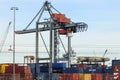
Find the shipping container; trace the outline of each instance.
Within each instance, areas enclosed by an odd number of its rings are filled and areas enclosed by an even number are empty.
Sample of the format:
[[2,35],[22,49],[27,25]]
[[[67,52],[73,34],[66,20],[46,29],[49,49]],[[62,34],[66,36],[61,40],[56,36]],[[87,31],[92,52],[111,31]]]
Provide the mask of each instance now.
[[0,73],[5,73],[6,67],[10,65],[6,64],[0,64]]
[[49,80],[49,73],[41,73],[36,77],[35,76],[34,80]]
[[120,60],[112,60],[112,66],[120,66]]
[[117,72],[120,71],[120,66],[113,66],[113,72]]
[[110,65],[110,67],[106,67],[105,69],[105,73],[108,74],[113,74],[113,69]]
[[55,73],[51,76],[53,76],[52,79],[53,80],[59,80],[59,74],[57,73]]
[[[0,80],[13,80],[13,74],[0,74]],[[20,80],[20,74],[15,74],[15,76],[16,80]]]
[[61,14],[55,13],[51,15],[53,16],[51,17],[56,18],[57,21],[61,23],[70,23],[70,19],[66,18],[64,14]]
[[102,67],[94,67],[90,66],[92,67],[88,66],[90,67],[84,68],[84,73],[90,74],[94,74],[97,73],[95,74],[104,73],[104,71]]
[[40,73],[49,73],[49,68],[45,68],[44,67],[40,68]]
[[74,68],[76,67],[77,68],[87,68],[89,66],[86,64],[72,64],[71,67],[75,67]]
[[91,74],[91,80],[103,80],[103,75],[101,74]]
[[52,66],[52,68],[66,68],[66,63],[53,63]]
[[66,68],[64,71],[64,73],[72,73],[70,74],[75,73],[84,73],[83,68]]
[[32,80],[33,79],[32,74],[33,73],[23,73],[25,74],[20,74],[20,77],[26,80]]
[[105,75],[104,78],[104,80],[114,80],[114,76],[112,75]]
[[117,80],[119,76],[119,72],[114,72],[113,75],[115,80]]
[[91,74],[79,74],[79,80],[91,80]]
[[59,80],[79,80],[79,74],[59,74]]

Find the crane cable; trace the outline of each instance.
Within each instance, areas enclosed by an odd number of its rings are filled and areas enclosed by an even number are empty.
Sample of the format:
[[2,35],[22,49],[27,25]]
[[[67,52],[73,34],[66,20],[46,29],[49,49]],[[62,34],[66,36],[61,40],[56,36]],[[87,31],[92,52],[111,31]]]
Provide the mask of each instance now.
[[61,43],[66,54],[67,54],[67,50],[66,50],[62,40],[59,34],[58,33],[58,37]]
[[44,45],[49,56],[50,56],[50,54],[46,44],[43,37],[41,32],[40,31],[40,35]]
[[11,24],[11,21],[10,21],[7,28],[3,37],[1,41],[0,52],[0,54],[2,50],[7,37],[8,33],[9,33],[9,29]]

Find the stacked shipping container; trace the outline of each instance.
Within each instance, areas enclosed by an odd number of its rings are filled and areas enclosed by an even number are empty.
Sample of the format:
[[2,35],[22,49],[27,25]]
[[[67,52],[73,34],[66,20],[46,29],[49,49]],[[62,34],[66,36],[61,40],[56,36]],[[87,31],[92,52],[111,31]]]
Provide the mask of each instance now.
[[[29,66],[18,66],[16,63],[15,65],[15,76],[16,80],[21,80],[19,79],[28,80],[32,80],[33,78],[32,79],[32,74],[31,70]],[[5,72],[0,74],[0,78],[3,78],[1,79],[0,80],[4,79],[3,80],[12,80],[13,76],[13,64],[7,64],[9,65],[5,67],[4,71],[1,72]],[[6,78],[7,78],[8,79],[6,79]]]
[[[119,80],[120,78],[119,74],[120,72],[120,65],[115,65],[111,67],[104,67],[101,65],[92,65],[82,64],[72,65],[72,67],[71,68],[67,68],[65,63],[55,63],[51,66],[53,66],[52,71],[53,69],[53,80],[117,80],[115,79]],[[33,80],[35,78],[39,80],[39,79],[44,80],[49,80],[49,64],[47,63],[43,64],[45,63],[41,63],[35,64],[35,63],[33,64],[29,64],[29,66],[21,66],[16,64],[15,67],[15,71],[17,80],[21,79],[22,80]],[[5,79],[9,80],[12,79],[13,69],[13,65],[11,64],[6,64],[8,65],[4,65],[4,69],[3,67],[0,67],[0,80],[7,80]]]

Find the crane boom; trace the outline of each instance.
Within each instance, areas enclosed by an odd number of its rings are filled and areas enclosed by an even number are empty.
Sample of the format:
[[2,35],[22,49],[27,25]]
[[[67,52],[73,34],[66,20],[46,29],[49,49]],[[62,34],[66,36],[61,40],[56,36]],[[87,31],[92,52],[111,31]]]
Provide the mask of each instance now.
[[10,21],[7,28],[1,41],[0,52],[0,54],[2,50],[7,37],[11,23],[11,21]]

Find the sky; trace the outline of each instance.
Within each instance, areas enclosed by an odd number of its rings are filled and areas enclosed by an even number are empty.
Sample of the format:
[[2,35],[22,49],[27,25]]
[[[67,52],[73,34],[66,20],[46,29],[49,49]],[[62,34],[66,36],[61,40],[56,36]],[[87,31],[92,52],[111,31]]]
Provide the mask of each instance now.
[[[105,57],[110,57],[111,59],[118,58],[119,60],[120,52],[120,26],[120,4],[119,6],[120,2],[119,0],[75,0],[77,1],[71,0],[48,0],[54,7],[62,13],[64,14],[74,22],[84,22],[88,24],[88,30],[85,32],[81,32],[73,34],[72,41],[72,47],[79,57],[80,56],[100,56],[102,57],[106,49],[108,50],[107,55],[106,53]],[[0,62],[12,62],[12,54],[8,54],[11,53],[13,53],[8,51],[9,47],[9,45],[12,45],[12,39],[13,15],[13,11],[10,10],[11,7],[18,7],[19,9],[20,10],[16,11],[16,30],[23,30],[27,25],[33,18],[37,13],[42,6],[45,1],[46,0],[0,0],[0,11],[1,9],[0,16],[0,34],[1,40],[6,29],[8,25],[9,21],[11,21],[12,22],[10,30],[8,36],[6,40],[5,45],[3,48],[3,53],[0,54]],[[16,51],[20,53],[16,53],[16,62],[23,62],[23,56],[26,55],[35,55],[31,52],[34,52],[35,48],[34,49],[35,39],[35,35],[34,33],[32,34],[16,35]],[[48,35],[48,32],[44,32],[43,34],[45,39],[48,44],[46,45],[49,45]],[[45,52],[45,50],[42,42],[41,41],[40,50],[41,52]],[[61,36],[62,39],[65,43],[63,44],[67,45],[66,42],[67,42],[67,37],[65,36]],[[29,27],[31,28],[35,28],[35,22]],[[63,50],[61,50],[61,53],[63,53]],[[7,56],[5,59],[4,56]],[[45,55],[47,54],[43,54],[43,56]],[[47,18],[47,16],[44,17]]]

